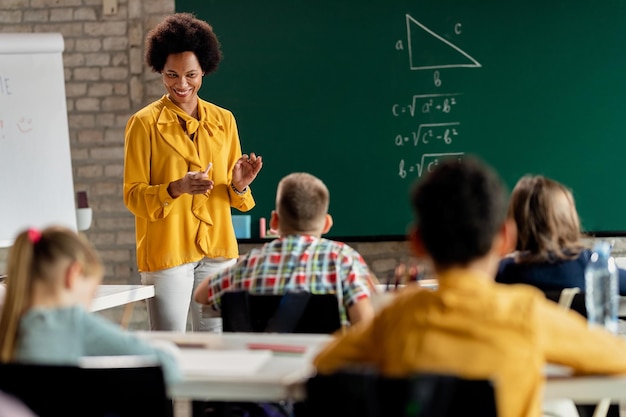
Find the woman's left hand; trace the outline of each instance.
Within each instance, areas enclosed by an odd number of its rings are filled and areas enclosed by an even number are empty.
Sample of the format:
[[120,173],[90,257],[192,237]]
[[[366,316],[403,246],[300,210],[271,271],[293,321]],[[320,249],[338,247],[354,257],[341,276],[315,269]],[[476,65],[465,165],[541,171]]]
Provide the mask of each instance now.
[[261,156],[257,156],[253,151],[249,156],[246,154],[242,155],[235,165],[232,172],[232,182],[237,190],[242,191],[252,183],[261,169],[263,164]]

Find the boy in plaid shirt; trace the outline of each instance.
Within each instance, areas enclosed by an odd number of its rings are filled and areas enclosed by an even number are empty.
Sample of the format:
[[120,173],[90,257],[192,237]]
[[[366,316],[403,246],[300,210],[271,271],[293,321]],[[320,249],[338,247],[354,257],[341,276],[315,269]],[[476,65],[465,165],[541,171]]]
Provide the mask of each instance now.
[[315,294],[334,293],[338,295],[341,319],[344,326],[372,318],[374,314],[370,296],[375,291],[374,278],[361,255],[347,244],[320,237],[332,227],[332,217],[328,214],[329,192],[325,184],[319,179],[309,173],[291,173],[279,182],[276,199],[276,207],[271,216],[270,227],[278,231],[279,237],[240,257],[236,264],[212,276],[207,277],[198,287],[194,294],[195,301],[219,311],[221,307],[221,295],[228,290],[245,290],[255,294],[283,294],[290,291],[307,291]]

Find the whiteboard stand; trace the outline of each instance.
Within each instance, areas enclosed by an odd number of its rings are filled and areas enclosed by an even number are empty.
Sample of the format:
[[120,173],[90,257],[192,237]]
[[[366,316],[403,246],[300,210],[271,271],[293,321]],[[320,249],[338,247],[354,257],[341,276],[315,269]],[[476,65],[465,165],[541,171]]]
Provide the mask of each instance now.
[[61,33],[0,33],[0,188],[3,192],[3,203],[0,208],[0,247],[11,247],[17,234],[30,227],[43,228],[54,225],[62,226],[77,231],[77,220],[67,112],[63,61],[64,39]]

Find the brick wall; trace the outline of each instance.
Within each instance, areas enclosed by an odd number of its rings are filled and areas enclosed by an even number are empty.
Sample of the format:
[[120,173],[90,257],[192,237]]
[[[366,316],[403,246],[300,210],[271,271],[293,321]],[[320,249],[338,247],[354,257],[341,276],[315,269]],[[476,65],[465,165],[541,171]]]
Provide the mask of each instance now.
[[[146,32],[166,15],[175,10],[174,0],[118,0],[118,12],[109,16],[103,13],[102,0],[3,0],[0,4],[0,32],[60,32],[64,35],[65,49],[63,54],[69,127],[75,190],[87,191],[90,205],[94,210],[92,226],[85,233],[99,251],[106,267],[105,283],[140,283],[135,261],[134,220],[122,201],[122,183],[124,128],[127,120],[133,112],[162,95],[164,91],[159,77],[146,68],[143,59],[143,41]],[[389,275],[398,262],[407,260],[408,252],[406,242],[350,242],[365,258],[379,278],[383,279]],[[145,320],[145,308],[136,308],[132,327],[143,327]],[[7,249],[0,249],[0,274],[6,270]],[[626,253],[626,244],[623,239],[617,239],[616,252]],[[115,319],[121,312],[114,308],[106,313]],[[241,252],[249,250],[252,244],[241,245]]]

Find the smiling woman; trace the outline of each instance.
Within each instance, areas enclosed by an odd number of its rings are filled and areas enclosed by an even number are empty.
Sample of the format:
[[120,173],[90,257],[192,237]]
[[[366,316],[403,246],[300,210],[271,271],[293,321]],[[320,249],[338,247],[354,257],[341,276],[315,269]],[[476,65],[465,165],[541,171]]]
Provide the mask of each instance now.
[[210,25],[188,13],[178,13],[169,16],[149,32],[146,38],[146,63],[153,71],[161,73],[166,95],[136,112],[128,121],[125,134],[124,202],[135,217],[138,267],[142,283],[155,286],[155,297],[148,301],[149,321],[151,330],[185,331],[190,304],[192,330],[212,330],[220,320],[210,311],[205,311],[190,298],[198,282],[234,262],[238,256],[238,247],[231,216],[231,207],[245,213],[256,205],[249,186],[262,168],[262,157],[254,154],[242,154],[235,118],[230,111],[198,97],[204,76],[216,71],[222,56],[219,42]]

